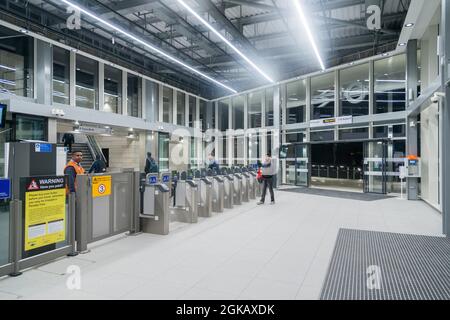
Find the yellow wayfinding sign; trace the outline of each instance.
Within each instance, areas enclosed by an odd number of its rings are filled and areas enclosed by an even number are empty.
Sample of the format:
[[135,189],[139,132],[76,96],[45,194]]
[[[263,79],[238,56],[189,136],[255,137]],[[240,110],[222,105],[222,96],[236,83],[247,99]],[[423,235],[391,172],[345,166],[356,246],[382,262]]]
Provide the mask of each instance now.
[[112,179],[111,176],[94,176],[92,182],[92,196],[93,198],[98,197],[107,196],[111,194],[111,183]]
[[30,178],[26,184],[25,199],[25,241],[24,246],[26,251],[34,249],[48,245],[57,243],[65,240],[66,236],[65,230],[66,228],[66,210],[65,201],[66,197],[64,177],[41,177],[37,178]]

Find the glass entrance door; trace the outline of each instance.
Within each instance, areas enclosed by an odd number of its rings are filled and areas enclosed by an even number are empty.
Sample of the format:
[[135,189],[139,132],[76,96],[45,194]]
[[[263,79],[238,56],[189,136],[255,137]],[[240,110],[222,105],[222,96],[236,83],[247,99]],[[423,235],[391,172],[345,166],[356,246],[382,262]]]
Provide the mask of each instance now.
[[369,141],[364,143],[364,193],[371,193],[386,194],[386,171],[387,143],[384,141]]
[[309,159],[310,159],[309,144],[300,144],[295,146],[295,185],[300,186],[309,187],[310,183],[310,168],[309,170],[310,163]]

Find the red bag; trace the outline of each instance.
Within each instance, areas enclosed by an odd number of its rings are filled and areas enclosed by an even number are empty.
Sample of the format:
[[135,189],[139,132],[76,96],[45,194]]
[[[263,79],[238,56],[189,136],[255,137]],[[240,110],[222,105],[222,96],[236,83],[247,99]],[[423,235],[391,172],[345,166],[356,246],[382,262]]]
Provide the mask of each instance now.
[[259,183],[261,183],[263,179],[262,172],[261,168],[259,168],[257,172],[257,174],[256,178]]

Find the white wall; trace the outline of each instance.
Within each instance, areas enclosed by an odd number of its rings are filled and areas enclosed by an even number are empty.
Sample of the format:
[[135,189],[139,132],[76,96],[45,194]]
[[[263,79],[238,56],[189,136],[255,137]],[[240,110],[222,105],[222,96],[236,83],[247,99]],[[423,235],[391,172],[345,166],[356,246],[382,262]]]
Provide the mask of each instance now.
[[[422,164],[421,195],[423,200],[438,208],[440,207],[439,200],[440,187],[439,183],[439,143],[440,139],[439,134],[439,106],[430,102],[430,106],[425,111],[421,113],[421,156]],[[438,34],[438,27],[435,23],[427,29],[421,41],[421,69],[422,91],[430,85],[438,76],[437,38]]]
[[109,165],[110,169],[119,168],[134,168],[143,171],[145,166],[145,134],[140,134],[138,141],[129,139],[126,137],[121,137],[113,136],[109,137],[99,136],[95,136],[101,148],[109,148]]

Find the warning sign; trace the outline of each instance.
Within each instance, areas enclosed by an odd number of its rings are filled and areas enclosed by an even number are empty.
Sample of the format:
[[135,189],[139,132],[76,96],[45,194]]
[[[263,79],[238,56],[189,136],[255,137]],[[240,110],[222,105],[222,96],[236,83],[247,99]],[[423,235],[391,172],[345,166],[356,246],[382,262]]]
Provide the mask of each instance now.
[[94,176],[92,182],[92,196],[93,198],[98,197],[107,196],[111,194],[111,183],[112,179],[111,176]]
[[27,251],[48,245],[57,243],[65,240],[66,236],[66,207],[65,178],[60,176],[50,177],[27,178],[25,197],[25,235],[24,250]]

